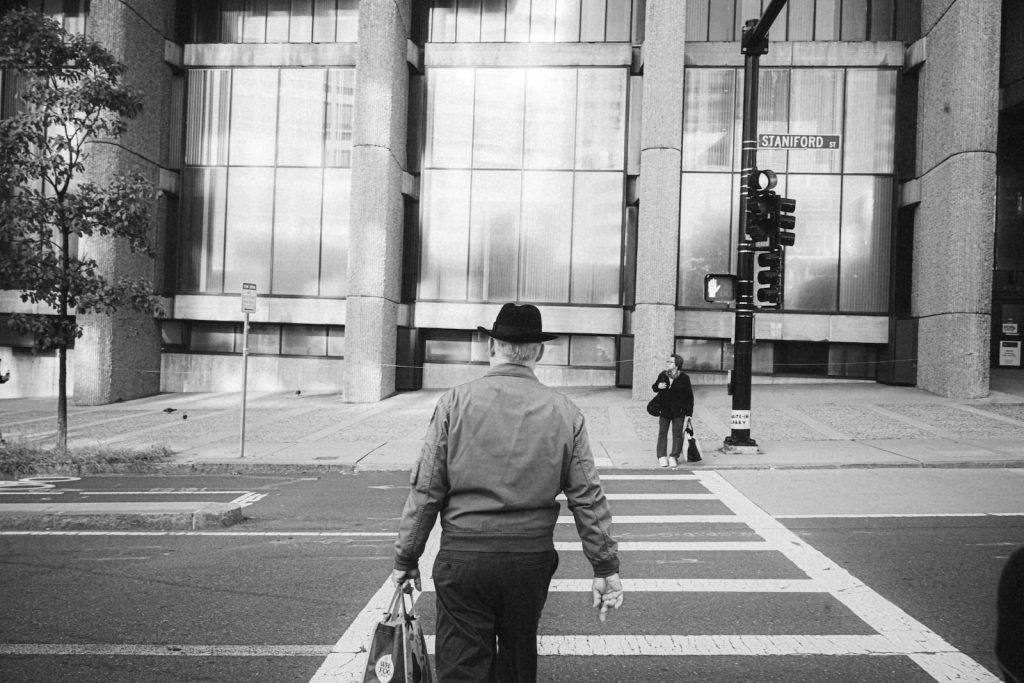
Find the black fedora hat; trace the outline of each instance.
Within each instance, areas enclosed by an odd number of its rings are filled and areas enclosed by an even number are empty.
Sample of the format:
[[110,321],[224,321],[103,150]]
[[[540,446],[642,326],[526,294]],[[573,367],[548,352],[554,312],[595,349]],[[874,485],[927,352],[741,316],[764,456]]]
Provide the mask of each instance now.
[[493,338],[514,343],[530,343],[550,341],[556,339],[557,335],[542,332],[542,318],[539,309],[531,304],[519,305],[512,303],[506,303],[500,310],[491,330],[478,326],[478,330],[487,334]]

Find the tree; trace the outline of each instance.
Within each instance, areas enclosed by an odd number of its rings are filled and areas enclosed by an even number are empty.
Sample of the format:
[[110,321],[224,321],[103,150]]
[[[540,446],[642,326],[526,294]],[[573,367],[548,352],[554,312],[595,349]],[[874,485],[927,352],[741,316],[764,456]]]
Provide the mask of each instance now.
[[67,349],[83,333],[75,314],[109,314],[126,305],[142,313],[162,314],[150,281],[140,278],[108,279],[95,259],[78,254],[78,237],[106,237],[127,241],[131,251],[155,258],[148,243],[155,192],[151,183],[138,172],[112,176],[104,185],[82,181],[91,144],[114,140],[127,129],[127,121],[141,112],[141,95],[121,81],[126,69],[101,44],[85,36],[68,34],[56,22],[33,10],[13,10],[0,17],[0,69],[16,80],[16,111],[0,121],[0,288],[19,290],[22,302],[47,304],[54,314],[14,314],[8,323],[20,334],[31,335],[37,348],[58,350],[58,450],[67,450]]

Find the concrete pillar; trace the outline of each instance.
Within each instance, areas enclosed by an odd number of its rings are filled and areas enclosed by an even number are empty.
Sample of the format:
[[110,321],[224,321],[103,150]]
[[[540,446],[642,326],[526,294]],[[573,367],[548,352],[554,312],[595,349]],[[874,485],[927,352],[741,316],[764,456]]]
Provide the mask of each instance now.
[[1001,4],[987,0],[924,0],[922,7],[922,31],[928,52],[920,75],[918,117],[918,173],[921,184],[921,202],[916,215],[914,244],[913,315],[918,318],[918,387],[952,399],[986,397],[989,388],[992,267],[995,218],[997,128],[998,124]]
[[344,394],[346,402],[374,402],[394,393],[398,310],[402,265],[403,213],[402,177],[405,168],[408,107],[408,79],[407,50],[411,20],[411,0],[361,0],[359,11],[359,40],[354,117],[351,219],[346,317],[346,368]]
[[[102,44],[127,66],[125,80],[140,91],[144,99],[143,112],[129,123],[129,128],[116,145],[100,144],[90,147],[84,178],[103,185],[114,175],[137,170],[150,179],[155,187],[159,184],[160,166],[167,159],[171,70],[164,60],[164,28],[168,14],[173,12],[173,4],[154,0],[93,0],[87,22],[87,34]],[[84,329],[83,337],[77,341],[73,355],[74,402],[83,405],[99,405],[159,393],[161,340],[158,323],[150,316],[122,308],[114,314],[77,316]],[[144,256],[132,254],[123,240],[95,237],[81,240],[81,254],[96,258],[102,274],[113,280],[126,276],[157,281],[157,263]],[[157,248],[156,237],[164,233],[166,213],[161,204],[153,207],[154,224],[150,245]]]
[[685,23],[685,3],[678,0],[648,0],[644,49],[644,96],[642,112],[641,166],[639,184],[640,205],[637,242],[636,304],[633,319],[634,347],[633,396],[638,399],[650,397],[650,384],[663,367],[664,360],[674,349],[675,328],[676,274],[678,265]]

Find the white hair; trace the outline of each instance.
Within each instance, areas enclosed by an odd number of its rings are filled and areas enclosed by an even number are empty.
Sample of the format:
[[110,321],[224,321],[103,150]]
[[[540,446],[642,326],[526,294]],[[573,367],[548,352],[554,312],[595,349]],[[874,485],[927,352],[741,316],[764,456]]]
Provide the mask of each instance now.
[[494,351],[496,356],[500,356],[507,361],[511,363],[523,365],[536,361],[540,354],[543,344],[539,342],[525,343],[518,343],[510,342],[498,339],[494,339]]

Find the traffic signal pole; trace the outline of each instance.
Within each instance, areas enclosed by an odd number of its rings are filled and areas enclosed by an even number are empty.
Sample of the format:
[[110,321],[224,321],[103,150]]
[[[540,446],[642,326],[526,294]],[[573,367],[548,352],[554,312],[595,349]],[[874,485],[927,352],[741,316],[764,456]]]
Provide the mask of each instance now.
[[741,50],[745,57],[739,214],[739,230],[737,250],[737,280],[732,389],[731,435],[725,438],[723,451],[728,452],[757,452],[757,444],[750,433],[752,356],[754,321],[754,243],[747,232],[747,199],[756,190],[757,174],[757,121],[759,66],[760,57],[768,52],[768,31],[787,0],[773,0],[759,20],[748,20],[744,26]]

